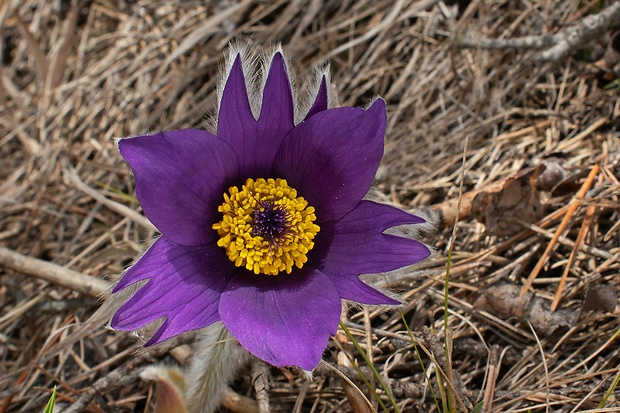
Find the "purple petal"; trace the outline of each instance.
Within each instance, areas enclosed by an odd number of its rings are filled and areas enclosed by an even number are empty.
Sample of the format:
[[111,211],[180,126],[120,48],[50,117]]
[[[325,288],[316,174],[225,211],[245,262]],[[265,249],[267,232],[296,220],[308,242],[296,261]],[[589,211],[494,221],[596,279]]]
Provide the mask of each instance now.
[[340,298],[332,283],[327,276],[316,270],[309,269],[276,276],[254,275],[248,272],[234,277],[221,297],[219,311],[223,323],[242,346],[259,358],[275,366],[297,366],[311,371],[319,362],[330,335],[336,332],[340,318],[341,306]]
[[[261,147],[267,144],[269,138],[269,148],[261,148],[260,154],[266,157],[269,162],[270,168],[281,142],[294,127],[294,108],[290,80],[288,75],[285,61],[281,53],[277,52],[273,57],[267,79],[264,87],[261,113],[258,122],[258,136],[261,142],[257,142],[257,146]],[[267,149],[271,150],[267,154]]]
[[312,116],[322,111],[327,110],[328,106],[328,98],[327,83],[325,75],[323,75],[320,83],[318,92],[314,102],[312,106],[308,112],[304,120],[308,119]]
[[336,220],[353,210],[367,192],[371,185],[383,152],[383,145],[386,122],[386,112],[384,100],[379,99],[368,109],[346,107],[331,109],[320,112],[298,125],[284,141],[274,163],[274,176],[285,178],[317,211],[317,223],[321,223]]
[[120,330],[133,330],[144,326],[162,317],[166,317],[164,322],[146,345],[155,344],[187,331],[205,327],[219,320],[218,309],[220,296],[234,272],[234,268],[221,249],[214,244],[190,247],[176,244],[163,235],[149,249],[126,273],[116,286],[114,292],[121,290],[136,282],[149,279],[127,302],[122,305],[112,318],[111,327]]
[[323,224],[316,240],[312,255],[314,259],[308,264],[327,274],[338,290],[342,298],[368,304],[394,304],[398,303],[362,283],[357,276],[362,274],[386,272],[422,261],[430,255],[430,249],[416,240],[382,233],[387,229],[401,225],[424,223],[423,219],[393,207],[369,201],[361,201],[355,209],[339,220]]
[[282,141],[293,128],[293,115],[294,108],[291,87],[284,59],[281,53],[276,53],[273,57],[263,92],[262,107],[258,122],[254,117],[250,108],[240,55],[237,57],[232,67],[223,92],[218,118],[218,136],[229,144],[237,155],[239,162],[240,173],[241,177],[269,177],[275,156]]
[[217,133],[219,137],[229,143],[232,148],[241,148],[244,142],[246,136],[255,137],[256,122],[249,103],[241,59],[241,55],[237,55],[229,73],[221,98],[218,116],[218,128]]
[[402,303],[386,295],[361,281],[358,276],[350,275],[335,277],[330,277],[339,293],[341,298],[357,302],[362,304],[377,305],[399,305]]
[[176,243],[187,245],[199,245],[214,241],[217,236],[211,225],[219,219],[217,208],[224,200],[223,195],[231,183],[238,180],[237,159],[228,145],[210,133],[200,130],[185,129],[119,140],[119,150],[134,172],[136,183],[136,194],[147,217],[162,233]]

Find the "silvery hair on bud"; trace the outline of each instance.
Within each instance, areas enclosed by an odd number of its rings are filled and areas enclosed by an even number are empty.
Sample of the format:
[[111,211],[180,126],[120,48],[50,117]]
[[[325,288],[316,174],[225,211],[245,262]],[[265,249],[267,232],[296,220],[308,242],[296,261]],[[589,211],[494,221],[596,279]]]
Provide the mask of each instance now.
[[[328,95],[328,107],[333,107],[337,103],[336,98],[330,89],[331,78],[329,64],[315,69],[312,75],[303,74],[308,76],[304,81],[304,93],[298,93],[296,88],[295,73],[291,69],[281,45],[277,45],[264,49],[241,42],[234,42],[229,45],[227,58],[218,83],[218,112],[224,89],[231,70],[237,56],[241,56],[242,65],[250,106],[255,119],[259,118],[262,105],[263,91],[273,57],[279,51],[284,57],[293,96],[295,124],[301,123],[314,102],[323,78],[325,78]],[[215,119],[210,119],[207,129],[214,131]]]
[[222,392],[236,376],[239,366],[247,360],[248,354],[231,335],[221,322],[217,322],[199,331],[199,336],[194,345],[194,354],[191,360],[191,364],[185,375],[187,385],[186,402],[188,413],[212,413],[220,406]]

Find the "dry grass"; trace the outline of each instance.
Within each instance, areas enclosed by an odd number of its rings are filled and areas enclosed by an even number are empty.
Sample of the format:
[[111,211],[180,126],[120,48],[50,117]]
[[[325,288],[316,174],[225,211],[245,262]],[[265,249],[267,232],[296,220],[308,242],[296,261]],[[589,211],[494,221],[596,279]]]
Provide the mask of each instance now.
[[[599,1],[534,2],[493,0],[466,2],[368,0],[333,2],[317,0],[281,1],[46,1],[0,2],[1,51],[0,96],[0,246],[103,279],[121,272],[156,233],[137,212],[132,179],[111,138],[199,124],[215,103],[215,84],[227,43],[240,37],[265,45],[281,42],[300,77],[330,60],[341,104],[361,105],[377,94],[385,97],[390,112],[385,155],[378,177],[379,196],[408,209],[453,210],[461,182],[466,196],[456,231],[449,292],[450,357],[446,358],[442,308],[447,245],[453,229],[446,221],[426,239],[438,250],[436,257],[410,270],[379,278],[408,299],[403,311],[419,345],[429,350],[422,357],[436,389],[437,367],[450,370],[456,411],[467,411],[484,398],[487,412],[533,412],[620,411],[620,390],[615,390],[602,409],[596,409],[620,371],[620,348],[614,339],[620,330],[617,296],[620,244],[619,207],[620,102],[618,89],[604,90],[607,81],[594,61],[602,57],[606,36],[558,63],[532,63],[533,50],[482,50],[457,48],[455,39],[461,36],[504,38],[553,32],[595,11]],[[40,363],[50,345],[62,340],[72,331],[64,327],[83,323],[99,306],[95,299],[0,266],[0,412],[41,412],[54,384],[59,386],[59,404],[81,401],[86,412],[151,412],[152,388],[135,377],[140,368],[155,361],[184,362],[183,346],[136,356],[129,337],[93,327],[77,344]],[[436,407],[399,313],[351,310],[347,324],[388,381],[403,411],[435,412]],[[271,369],[269,398],[273,412],[349,412],[356,396],[332,369],[320,368],[313,383],[294,371]],[[540,198],[545,211],[532,222],[519,221],[533,206],[519,197],[507,206],[501,200],[513,191],[500,192],[515,174],[545,163],[546,170],[520,186],[530,201]],[[346,353],[363,363],[346,336],[338,334],[325,358],[367,391],[340,355]],[[235,391],[254,397],[248,374],[234,384]],[[542,266],[527,294],[518,295],[539,260]],[[491,199],[478,210],[470,204],[477,193]],[[506,227],[505,210],[521,203]],[[564,277],[556,312],[549,309]],[[597,162],[601,169],[589,180],[585,179]],[[566,230],[554,238],[565,216]],[[65,330],[47,340],[59,327]]]

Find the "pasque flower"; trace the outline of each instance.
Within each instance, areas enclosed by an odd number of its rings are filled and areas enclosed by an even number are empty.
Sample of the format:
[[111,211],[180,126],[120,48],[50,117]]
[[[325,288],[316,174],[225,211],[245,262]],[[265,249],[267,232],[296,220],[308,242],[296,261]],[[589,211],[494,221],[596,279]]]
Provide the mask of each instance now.
[[430,249],[416,240],[385,234],[385,230],[398,225],[424,223],[423,219],[392,207],[363,199],[372,183],[383,152],[386,115],[385,101],[378,99],[367,107],[328,107],[327,77],[321,75],[313,102],[304,117],[299,115],[283,53],[276,51],[264,68],[262,96],[254,96],[254,89],[244,74],[245,62],[241,54],[233,54],[220,95],[216,134],[191,128],[119,140],[119,151],[135,173],[137,197],[145,213],[162,235],[124,275],[115,288],[115,293],[137,282],[148,280],[115,313],[110,326],[120,330],[134,330],[163,317],[164,321],[146,345],[152,345],[192,329],[200,329],[220,320],[239,343],[254,355],[275,366],[294,365],[310,371],[319,363],[329,337],[337,331],[343,299],[370,305],[399,305],[396,301],[359,280],[361,274],[390,271],[425,259]]

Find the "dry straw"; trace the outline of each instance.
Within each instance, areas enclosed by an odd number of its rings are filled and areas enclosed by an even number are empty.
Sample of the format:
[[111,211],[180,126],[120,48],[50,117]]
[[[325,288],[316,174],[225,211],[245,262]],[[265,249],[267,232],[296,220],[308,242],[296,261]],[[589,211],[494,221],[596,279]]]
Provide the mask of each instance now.
[[[537,50],[507,47],[491,49],[461,47],[460,39],[508,39],[557,33],[618,2],[580,1],[332,1],[83,1],[59,2],[29,0],[0,2],[0,160],[0,244],[24,265],[0,262],[0,412],[42,412],[53,387],[57,385],[56,405],[71,411],[110,412],[150,411],[152,389],[137,378],[142,369],[156,360],[184,363],[183,340],[137,356],[130,337],[114,335],[103,328],[111,309],[98,310],[90,324],[83,324],[100,305],[89,296],[140,254],[154,234],[133,197],[133,182],[112,138],[202,124],[216,100],[215,87],[227,43],[239,38],[265,45],[281,42],[300,77],[331,61],[333,82],[344,105],[363,105],[379,94],[388,102],[389,122],[385,154],[373,196],[412,211],[421,209],[437,219],[438,231],[426,238],[439,251],[434,258],[410,270],[368,278],[405,295],[407,302],[402,310],[416,340],[429,352],[421,355],[433,387],[445,360],[442,311],[446,253],[461,177],[464,193],[450,270],[448,325],[451,333],[452,383],[460,410],[471,409],[484,398],[487,412],[532,412],[618,411],[620,393],[611,385],[620,370],[618,299],[619,241],[619,89],[601,61],[612,27],[602,25],[595,40],[575,46],[561,61],[533,62]],[[368,313],[352,308],[345,324],[392,391],[401,411],[432,411],[437,408],[399,313],[386,314],[379,308]],[[275,412],[351,412],[359,393],[349,391],[352,382],[368,393],[355,370],[337,355],[342,350],[357,361],[367,378],[371,375],[346,336],[338,333],[335,344],[310,383],[297,371],[260,369],[260,400]],[[248,372],[222,397],[232,412],[240,394],[256,396]],[[470,139],[461,170],[463,139]]]

